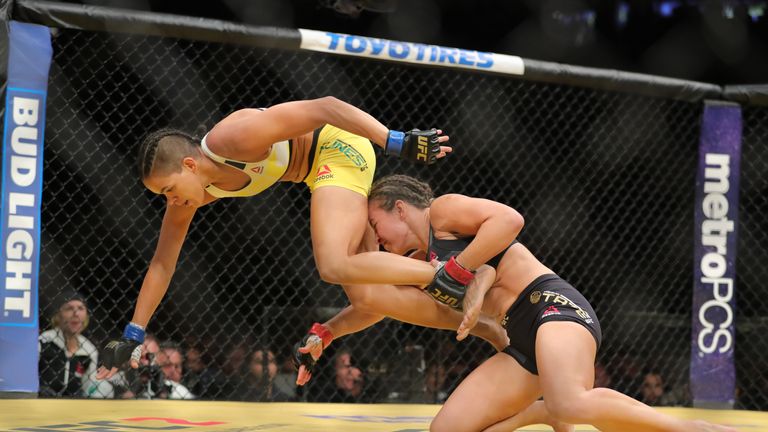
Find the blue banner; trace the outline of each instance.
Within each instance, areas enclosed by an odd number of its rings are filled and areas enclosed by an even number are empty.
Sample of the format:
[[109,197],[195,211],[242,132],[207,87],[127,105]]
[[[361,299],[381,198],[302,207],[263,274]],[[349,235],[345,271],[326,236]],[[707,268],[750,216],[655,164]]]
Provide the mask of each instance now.
[[8,82],[6,95],[2,160],[2,181],[0,203],[2,218],[0,229],[2,237],[0,275],[0,392],[38,392],[38,289],[43,161],[43,148],[47,83],[52,54],[50,32],[47,27],[11,21],[9,37]]
[[742,122],[741,108],[736,103],[706,102],[702,119],[698,170],[696,182],[693,301],[691,366],[690,371],[692,398],[696,407],[732,407],[735,399],[735,369],[734,356],[735,334],[735,294],[737,239]]

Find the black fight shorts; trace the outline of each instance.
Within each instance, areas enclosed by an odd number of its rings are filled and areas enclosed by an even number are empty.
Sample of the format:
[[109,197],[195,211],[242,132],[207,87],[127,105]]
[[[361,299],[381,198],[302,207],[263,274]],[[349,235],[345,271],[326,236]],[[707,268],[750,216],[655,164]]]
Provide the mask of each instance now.
[[547,274],[538,277],[525,288],[507,312],[502,321],[502,325],[505,329],[510,339],[510,345],[502,351],[516,359],[523,367],[534,375],[538,375],[535,352],[536,335],[539,327],[545,322],[556,321],[571,321],[583,325],[594,337],[599,349],[602,338],[601,328],[595,313],[588,301],[573,287],[568,282],[553,274]]

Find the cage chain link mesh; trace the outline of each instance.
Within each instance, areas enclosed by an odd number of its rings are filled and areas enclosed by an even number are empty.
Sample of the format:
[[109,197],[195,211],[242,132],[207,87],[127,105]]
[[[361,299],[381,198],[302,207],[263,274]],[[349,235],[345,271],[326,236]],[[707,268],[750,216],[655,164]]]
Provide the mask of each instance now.
[[744,107],[743,112],[743,132],[740,185],[739,226],[739,238],[736,273],[736,340],[735,351],[737,374],[737,408],[768,411],[768,370],[765,353],[768,348],[768,316],[765,311],[768,306],[768,287],[765,282],[768,278],[768,228],[764,216],[768,210],[768,107]]
[[[521,211],[527,223],[519,239],[550,267],[580,290],[594,305],[605,336],[598,357],[599,383],[638,398],[644,374],[655,370],[665,379],[665,404],[690,405],[688,370],[691,320],[693,204],[701,105],[451,70],[431,69],[312,53],[269,50],[158,38],[63,30],[55,33],[46,130],[40,295],[43,318],[52,317],[57,293],[74,288],[86,297],[91,316],[85,335],[98,347],[117,335],[131,316],[141,281],[155,247],[165,201],[144,189],[135,171],[137,146],[145,133],[167,125],[203,133],[227,114],[242,107],[264,107],[285,101],[333,95],[364,109],[393,129],[442,127],[456,149],[446,161],[431,167],[419,167],[380,155],[377,176],[404,172],[430,182],[437,194],[454,192],[501,201]],[[315,321],[323,322],[348,303],[341,287],[322,283],[315,269],[309,234],[309,192],[303,184],[280,184],[251,199],[222,200],[200,210],[190,231],[169,290],[147,329],[161,342],[180,346],[185,357],[182,384],[201,399],[350,401],[349,394],[336,391],[337,376],[352,376],[341,354],[349,352],[363,392],[353,400],[372,402],[442,402],[463,377],[495,351],[478,338],[456,343],[453,332],[419,328],[389,320],[334,342],[326,351],[309,386],[295,389],[289,351]],[[766,109],[746,111],[739,256],[737,363],[741,388],[740,401],[745,407],[766,409],[768,395],[763,351],[768,348],[765,327],[766,231],[762,218],[767,206]],[[150,366],[128,376],[124,382],[96,388],[91,396],[146,397],[158,370]],[[271,391],[266,391],[264,348],[274,353],[276,373]]]

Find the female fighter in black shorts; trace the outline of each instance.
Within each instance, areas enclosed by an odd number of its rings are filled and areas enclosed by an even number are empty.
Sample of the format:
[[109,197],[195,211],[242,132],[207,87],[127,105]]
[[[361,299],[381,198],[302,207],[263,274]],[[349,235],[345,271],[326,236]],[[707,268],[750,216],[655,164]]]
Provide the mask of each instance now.
[[[428,185],[406,176],[394,175],[376,181],[369,196],[369,219],[381,244],[390,252],[402,254],[415,249],[427,251],[426,258],[450,262],[471,271],[477,269],[476,275],[463,300],[465,318],[459,330],[459,338],[463,338],[481,313],[497,318],[510,337],[509,347],[493,356],[472,372],[451,395],[431,424],[431,431],[511,431],[526,424],[547,423],[559,431],[573,430],[572,424],[590,424],[603,431],[736,431],[730,428],[699,421],[679,419],[662,413],[621,393],[605,388],[593,388],[595,355],[601,341],[601,329],[594,311],[587,301],[576,289],[545,266],[516,238],[523,225],[523,218],[516,210],[497,202],[455,194],[444,195],[434,199]],[[433,286],[427,288],[432,296],[441,301],[455,293]]]

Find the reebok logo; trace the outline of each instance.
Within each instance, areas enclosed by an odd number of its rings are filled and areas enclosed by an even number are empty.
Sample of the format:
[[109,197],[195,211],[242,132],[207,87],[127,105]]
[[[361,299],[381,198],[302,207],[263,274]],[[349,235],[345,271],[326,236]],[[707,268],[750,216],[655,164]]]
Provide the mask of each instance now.
[[544,312],[542,315],[542,318],[552,315],[559,315],[561,314],[558,309],[554,306],[549,306]]
[[316,177],[315,182],[332,179],[334,178],[334,176],[331,169],[326,165],[322,165],[318,170],[316,174]]
[[318,176],[332,174],[332,172],[328,165],[322,165],[318,170],[316,174]]

